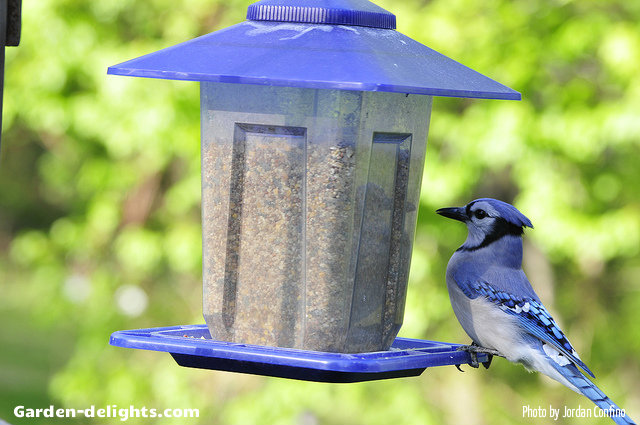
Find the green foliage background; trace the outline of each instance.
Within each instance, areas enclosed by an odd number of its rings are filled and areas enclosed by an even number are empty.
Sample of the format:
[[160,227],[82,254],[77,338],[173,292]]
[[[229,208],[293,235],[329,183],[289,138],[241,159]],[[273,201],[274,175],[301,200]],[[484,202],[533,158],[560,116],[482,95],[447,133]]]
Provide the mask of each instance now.
[[[16,404],[31,407],[145,406],[159,408],[200,408],[200,418],[174,422],[200,424],[468,424],[549,423],[549,419],[522,419],[522,406],[591,407],[589,401],[561,386],[498,358],[490,370],[459,372],[453,367],[428,369],[421,377],[347,385],[309,383],[181,368],[168,355],[108,346],[109,334],[116,330],[202,322],[198,84],[106,76],[107,66],[243,21],[248,0],[108,0],[25,0],[21,46],[8,48],[0,183],[0,417],[11,423],[23,423],[12,415]],[[540,295],[598,378],[597,383],[634,418],[640,418],[640,56],[640,2],[581,0],[380,0],[376,3],[397,15],[399,31],[523,93],[523,102],[436,98],[434,105],[403,336],[458,342],[468,341],[451,312],[444,282],[445,262],[465,237],[465,228],[434,215],[437,207],[463,204],[476,197],[491,196],[514,202],[537,226],[526,234],[525,268]],[[144,311],[127,310],[127,296],[149,300]],[[582,419],[561,420],[557,423],[590,423]],[[56,422],[85,423],[81,419]]]

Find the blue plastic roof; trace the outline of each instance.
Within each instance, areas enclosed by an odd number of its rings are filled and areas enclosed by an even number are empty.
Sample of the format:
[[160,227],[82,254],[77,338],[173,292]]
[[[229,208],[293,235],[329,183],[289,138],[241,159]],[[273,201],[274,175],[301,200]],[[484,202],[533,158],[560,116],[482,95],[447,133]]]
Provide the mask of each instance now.
[[[392,29],[372,27],[390,25],[389,13],[367,1],[359,0],[303,0],[292,4],[285,0],[264,0],[249,7],[248,16],[253,19],[147,55],[110,67],[108,74],[168,79],[313,88],[394,92],[442,96],[520,100],[519,93],[435,51]],[[351,25],[342,25],[315,22],[347,22]]]

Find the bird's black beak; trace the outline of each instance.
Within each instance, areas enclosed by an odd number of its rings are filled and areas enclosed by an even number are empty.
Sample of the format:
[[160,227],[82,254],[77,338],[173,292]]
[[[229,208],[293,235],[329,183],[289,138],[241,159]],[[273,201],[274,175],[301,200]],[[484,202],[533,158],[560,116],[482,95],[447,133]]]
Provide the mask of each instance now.
[[449,208],[442,208],[437,210],[436,213],[445,217],[464,222],[468,221],[468,217],[466,213],[466,209],[463,207],[451,207]]

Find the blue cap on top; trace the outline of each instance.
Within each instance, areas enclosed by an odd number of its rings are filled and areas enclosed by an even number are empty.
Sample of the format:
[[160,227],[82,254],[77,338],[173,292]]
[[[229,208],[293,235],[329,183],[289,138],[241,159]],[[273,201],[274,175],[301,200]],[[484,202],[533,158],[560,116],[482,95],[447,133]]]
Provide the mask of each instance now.
[[366,26],[375,28],[396,29],[396,20],[394,15],[367,0],[304,0],[293,3],[289,0],[262,0],[249,6],[246,17],[248,20],[294,22],[320,24],[347,25]]
[[519,93],[427,47],[396,31],[394,15],[366,0],[263,0],[248,6],[247,21],[147,55],[108,68],[110,74],[168,79],[313,88],[393,92],[456,97],[506,99],[520,100]]

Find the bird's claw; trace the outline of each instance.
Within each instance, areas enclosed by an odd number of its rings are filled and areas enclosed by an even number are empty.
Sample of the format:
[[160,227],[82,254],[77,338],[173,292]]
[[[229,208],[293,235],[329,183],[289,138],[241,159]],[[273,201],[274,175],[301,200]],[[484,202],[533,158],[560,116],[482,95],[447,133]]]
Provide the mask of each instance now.
[[488,360],[482,363],[482,365],[486,368],[484,369],[489,369],[489,368],[491,364],[493,359],[493,355],[492,354],[488,354]]
[[[479,368],[478,353],[487,354],[488,360],[481,363],[487,370],[490,366],[494,355],[495,356],[502,356],[497,350],[479,346],[474,343],[470,344],[472,345],[461,346],[457,348],[457,351],[461,351],[468,352],[471,358],[470,366],[475,368]],[[460,371],[459,365],[456,365]]]

